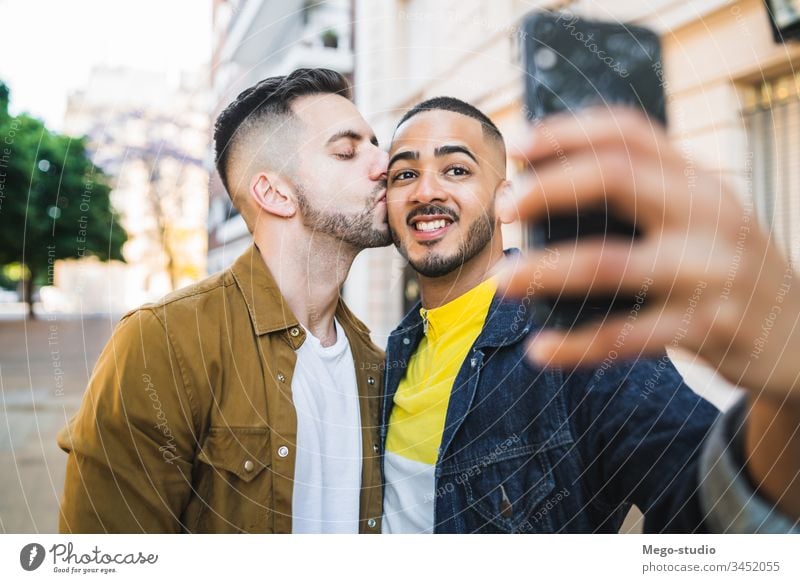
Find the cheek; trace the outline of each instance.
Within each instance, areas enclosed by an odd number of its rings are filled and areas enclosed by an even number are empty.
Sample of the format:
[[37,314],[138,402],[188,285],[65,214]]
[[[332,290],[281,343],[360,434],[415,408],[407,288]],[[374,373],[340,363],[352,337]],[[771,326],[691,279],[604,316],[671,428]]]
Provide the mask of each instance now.
[[405,196],[402,188],[387,186],[386,197],[387,203],[388,205],[397,207],[402,205],[405,200]]
[[462,222],[472,222],[479,219],[484,220],[494,215],[494,193],[483,189],[471,189],[462,193],[458,198]]
[[387,216],[389,225],[395,229],[401,229],[405,223],[405,214],[402,208],[396,204],[391,204],[393,203],[387,199]]
[[399,220],[405,212],[404,205],[405,207],[406,197],[402,188],[387,188],[386,196],[387,210],[390,220],[394,219]]
[[313,179],[308,183],[314,185],[314,195],[327,203],[335,205],[341,203],[347,203],[353,190],[354,181],[352,172],[347,172],[333,164],[327,161],[320,165],[318,171],[314,174]]

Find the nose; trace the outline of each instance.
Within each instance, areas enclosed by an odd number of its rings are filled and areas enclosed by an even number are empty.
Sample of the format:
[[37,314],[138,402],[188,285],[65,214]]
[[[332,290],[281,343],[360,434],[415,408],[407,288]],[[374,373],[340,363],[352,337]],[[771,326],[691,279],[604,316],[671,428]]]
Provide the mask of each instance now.
[[435,172],[427,172],[423,171],[416,182],[410,196],[410,202],[421,203],[430,203],[434,201],[445,201],[448,197],[447,191],[442,188],[437,180]]
[[388,153],[376,146],[376,155],[370,170],[370,179],[377,181],[381,180],[385,182],[387,177],[387,169],[389,156]]

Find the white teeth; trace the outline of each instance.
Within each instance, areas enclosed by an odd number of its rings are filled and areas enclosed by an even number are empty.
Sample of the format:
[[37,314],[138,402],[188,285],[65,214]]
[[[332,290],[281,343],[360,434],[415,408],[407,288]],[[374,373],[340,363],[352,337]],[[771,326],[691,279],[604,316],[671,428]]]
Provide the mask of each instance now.
[[431,221],[421,221],[417,222],[415,226],[417,230],[426,232],[435,230],[437,229],[444,228],[447,224],[446,220],[442,219]]

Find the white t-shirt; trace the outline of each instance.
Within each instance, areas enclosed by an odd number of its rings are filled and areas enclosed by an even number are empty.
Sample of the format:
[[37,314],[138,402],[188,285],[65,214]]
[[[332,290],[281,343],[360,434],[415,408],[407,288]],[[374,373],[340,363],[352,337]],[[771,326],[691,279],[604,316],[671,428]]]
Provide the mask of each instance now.
[[297,351],[297,360],[292,381],[292,394],[297,416],[297,446],[293,494],[293,533],[358,533],[362,460],[361,423],[354,361],[346,335],[339,324],[335,322],[337,337],[336,344],[323,348],[320,341],[306,330],[306,339]]

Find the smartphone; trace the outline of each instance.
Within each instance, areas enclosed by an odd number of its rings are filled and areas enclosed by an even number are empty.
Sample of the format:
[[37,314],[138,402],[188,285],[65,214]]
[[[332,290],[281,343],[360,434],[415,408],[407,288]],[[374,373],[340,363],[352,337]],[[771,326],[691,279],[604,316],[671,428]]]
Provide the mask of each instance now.
[[[588,106],[624,105],[641,109],[656,123],[666,126],[665,98],[663,89],[660,41],[656,33],[644,27],[582,19],[568,12],[534,12],[525,18],[522,29],[522,42],[524,65],[524,88],[526,115],[533,123],[555,113],[579,110]],[[574,244],[582,237],[612,237],[633,242],[641,234],[637,227],[616,213],[613,207],[603,204],[576,213],[551,215],[527,226],[527,245],[532,248],[556,248],[560,245]],[[534,321],[539,326],[563,329],[633,307],[634,298],[620,295],[603,296],[591,295],[560,295],[540,297],[532,303]]]

